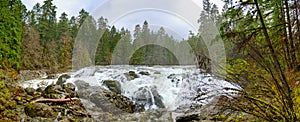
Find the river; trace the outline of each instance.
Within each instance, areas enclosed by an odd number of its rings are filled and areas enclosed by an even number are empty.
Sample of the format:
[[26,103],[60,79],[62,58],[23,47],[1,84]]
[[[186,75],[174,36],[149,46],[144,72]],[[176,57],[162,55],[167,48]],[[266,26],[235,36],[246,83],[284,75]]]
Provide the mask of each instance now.
[[[89,83],[90,86],[98,86],[105,89],[110,90],[108,86],[104,84],[104,81],[111,80],[118,82],[120,85],[121,94],[129,98],[136,103],[144,104],[146,110],[160,108],[165,108],[170,111],[173,111],[182,106],[193,104],[205,105],[211,102],[215,98],[221,95],[225,95],[227,96],[234,95],[236,92],[226,88],[241,89],[238,85],[216,78],[209,74],[203,72],[199,69],[193,66],[140,66],[118,65],[112,65],[110,66],[95,66],[83,68],[79,70],[63,73],[61,74],[67,74],[71,76],[71,78],[67,79],[66,83],[74,83],[75,81],[79,81]],[[38,88],[39,87],[44,87],[50,84],[54,84],[58,79],[35,79],[27,81],[21,83],[21,86],[26,87]]]

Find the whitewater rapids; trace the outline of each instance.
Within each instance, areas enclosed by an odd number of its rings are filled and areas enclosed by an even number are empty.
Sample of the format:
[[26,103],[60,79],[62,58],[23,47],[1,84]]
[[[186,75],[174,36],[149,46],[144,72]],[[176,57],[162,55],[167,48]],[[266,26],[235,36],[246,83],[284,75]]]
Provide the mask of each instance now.
[[[121,85],[121,94],[131,99],[135,96],[140,88],[147,88],[150,95],[152,104],[146,105],[146,109],[156,109],[157,105],[152,92],[151,88],[155,88],[163,104],[166,109],[171,111],[183,105],[196,104],[200,104],[204,105],[212,101],[214,97],[222,95],[232,95],[237,92],[229,89],[241,89],[238,85],[231,83],[221,79],[218,79],[209,74],[203,72],[199,69],[193,66],[151,66],[153,67],[145,66],[139,66],[117,65],[113,65],[111,66],[96,66],[88,67],[75,71],[64,73],[62,74],[68,74],[72,77],[68,79],[66,83],[73,83],[78,80],[80,80],[88,83],[92,86],[99,86],[103,88],[108,89],[103,85],[103,81],[108,80],[114,80],[118,81]],[[35,80],[26,81],[21,83],[21,86],[26,87],[30,87],[35,88],[46,86],[50,84],[54,84],[58,79],[33,79]],[[129,71],[133,72],[139,77],[131,79],[128,78],[128,74],[126,75]],[[199,94],[203,94],[200,97],[199,99]],[[142,74],[144,73],[148,75]],[[194,98],[198,97],[197,99]]]

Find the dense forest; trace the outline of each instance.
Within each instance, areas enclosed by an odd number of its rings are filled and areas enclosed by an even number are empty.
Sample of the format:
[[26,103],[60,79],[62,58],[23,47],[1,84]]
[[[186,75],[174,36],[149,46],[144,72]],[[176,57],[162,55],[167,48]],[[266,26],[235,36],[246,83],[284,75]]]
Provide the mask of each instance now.
[[[225,76],[227,81],[236,82],[243,88],[240,95],[222,104],[224,111],[230,110],[230,113],[239,112],[246,113],[242,115],[221,114],[217,117],[227,120],[241,118],[249,118],[257,120],[274,121],[274,120],[287,121],[297,121],[300,116],[300,88],[299,84],[300,80],[300,15],[300,3],[296,0],[242,0],[238,1],[230,0],[223,0],[224,4],[222,13],[218,11],[218,7],[209,0],[203,0],[203,10],[199,16],[199,33],[190,33],[189,39],[178,40],[167,34],[163,26],[157,31],[150,30],[146,19],[141,25],[137,24],[132,32],[125,28],[118,29],[112,25],[108,25],[108,21],[104,16],[96,19],[83,9],[79,12],[79,16],[75,16],[69,17],[65,12],[58,16],[56,12],[57,7],[53,4],[53,0],[46,0],[41,4],[37,3],[32,9],[25,7],[20,0],[1,0],[0,5],[0,75],[2,80],[9,76],[14,77],[21,70],[25,70],[29,69],[34,70],[46,69],[56,72],[65,71],[72,68],[72,57],[73,47],[76,40],[81,40],[83,46],[85,41],[89,41],[90,38],[75,38],[82,37],[78,31],[83,28],[88,28],[84,34],[91,35],[98,33],[102,35],[98,43],[96,52],[89,52],[91,50],[82,50],[86,55],[88,60],[91,53],[95,54],[94,60],[88,61],[97,65],[108,65],[112,64],[112,54],[115,53],[118,61],[113,64],[124,64],[124,62],[134,65],[175,65],[180,63],[176,58],[175,53],[183,57],[187,55],[180,52],[173,52],[169,50],[172,48],[177,49],[182,47],[183,43],[188,43],[192,48],[191,52],[196,56],[197,66],[208,71],[212,62],[210,62],[209,56],[201,35],[205,34],[206,22],[211,22],[217,25],[220,29],[221,37],[225,44],[226,52],[226,67],[222,67],[227,73]],[[129,50],[139,43],[146,43],[150,41],[156,41],[169,44],[171,48],[169,49],[156,45],[147,45],[133,52]],[[113,52],[116,46],[121,40],[123,49],[119,52]],[[128,57],[131,52],[132,58]],[[209,19],[214,21],[205,21]]]

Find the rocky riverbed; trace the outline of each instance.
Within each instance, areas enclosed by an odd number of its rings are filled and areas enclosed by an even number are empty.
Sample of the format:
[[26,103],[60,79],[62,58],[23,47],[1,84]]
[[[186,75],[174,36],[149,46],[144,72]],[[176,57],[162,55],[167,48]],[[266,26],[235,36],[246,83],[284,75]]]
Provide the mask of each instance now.
[[[219,97],[210,98],[210,103],[202,104],[200,99],[204,99],[200,95],[201,90],[208,90],[211,88],[206,86],[201,89],[195,87],[195,91],[200,93],[197,95],[190,95],[195,102],[190,102],[190,97],[187,104],[182,104],[175,109],[169,104],[173,101],[167,101],[164,93],[168,93],[168,91],[160,91],[162,90],[153,79],[162,79],[174,84],[169,84],[170,89],[181,88],[186,88],[186,83],[184,87],[181,82],[189,81],[181,77],[187,74],[184,73],[180,74],[176,71],[181,68],[171,70],[167,69],[159,70],[152,68],[148,68],[143,67],[132,70],[124,69],[126,70],[119,69],[116,72],[113,67],[101,67],[100,69],[86,68],[73,73],[55,74],[46,74],[41,72],[20,74],[18,84],[11,82],[0,82],[1,93],[0,94],[0,101],[1,105],[0,110],[2,120],[7,121],[69,121],[146,121],[187,121],[222,120],[215,116],[219,108],[215,105],[220,101]],[[227,95],[221,95],[223,102],[229,99]],[[128,85],[137,85],[141,85],[138,87],[132,87],[128,91]],[[150,81],[143,85],[145,79]],[[168,75],[163,71],[168,71]],[[192,77],[187,78],[192,80]],[[98,83],[101,85],[94,85]],[[150,83],[155,85],[148,85]],[[184,99],[180,97],[182,101]]]

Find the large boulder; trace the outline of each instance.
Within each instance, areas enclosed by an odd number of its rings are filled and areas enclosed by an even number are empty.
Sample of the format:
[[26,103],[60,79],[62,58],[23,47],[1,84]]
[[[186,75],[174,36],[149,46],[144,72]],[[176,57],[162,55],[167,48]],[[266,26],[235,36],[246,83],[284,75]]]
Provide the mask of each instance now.
[[162,97],[159,94],[156,87],[154,86],[144,86],[146,87],[142,87],[137,90],[139,91],[134,92],[133,99],[137,104],[141,104],[145,106],[146,108],[150,108],[154,106],[157,106],[159,108],[165,108],[165,107],[162,101]]
[[54,111],[53,110],[49,105],[42,103],[30,103],[26,105],[24,109],[25,109],[26,116],[27,115],[31,117],[52,117],[54,115]]
[[45,98],[55,99],[59,99],[63,97],[64,90],[61,85],[60,85],[50,84],[52,85],[47,86],[45,90],[43,91],[42,96]]
[[56,83],[57,85],[61,85],[65,83],[67,80],[68,79],[71,77],[67,74],[62,74],[64,75],[61,75],[58,79]]
[[98,91],[93,93],[92,93],[89,98],[97,107],[101,108],[104,112],[108,112],[114,114],[129,113],[133,113],[135,108],[135,104],[128,98],[120,94],[116,94],[116,93],[108,91]]
[[52,84],[46,87],[44,91],[42,91],[42,96],[45,98],[56,99],[60,99],[60,98],[68,96],[72,97],[76,97],[78,96],[76,92],[75,91],[75,86],[73,84],[69,83],[67,84],[60,85],[54,84]]
[[114,80],[104,80],[103,83],[103,85],[107,87],[109,90],[118,94],[121,94],[121,85],[118,81]]
[[197,113],[190,113],[182,115],[176,117],[176,122],[185,122],[198,121],[202,121],[206,119],[206,117],[202,117],[201,114]]
[[139,74],[144,75],[150,76],[149,75],[151,74],[149,72],[145,71],[140,71]]
[[78,89],[88,89],[90,87],[89,83],[86,82],[82,80],[77,80],[74,82],[75,84]]
[[[135,109],[135,104],[128,98],[122,95],[115,92],[109,91],[104,89],[100,87],[95,86],[91,86],[87,83],[83,81],[75,81],[75,83],[78,89],[77,92],[78,93],[80,98],[88,100],[95,104],[95,106],[101,109],[101,112],[107,112],[113,114],[129,113],[133,113]],[[91,105],[82,104],[85,106],[89,106]],[[91,108],[94,109],[96,108]],[[92,111],[94,110],[89,110]]]
[[134,71],[130,71],[123,74],[126,76],[127,80],[132,80],[136,78],[140,78],[139,77]]

